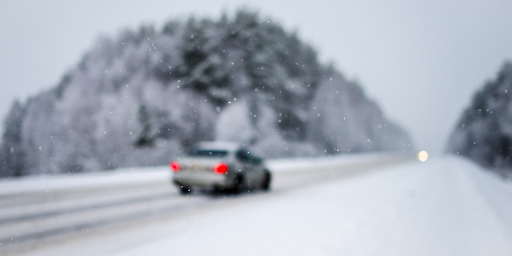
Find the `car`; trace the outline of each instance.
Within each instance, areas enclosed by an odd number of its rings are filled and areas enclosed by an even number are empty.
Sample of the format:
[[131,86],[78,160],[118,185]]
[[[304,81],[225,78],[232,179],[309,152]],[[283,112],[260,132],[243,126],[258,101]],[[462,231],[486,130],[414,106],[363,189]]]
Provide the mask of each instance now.
[[242,145],[236,143],[224,142],[204,142],[198,143],[197,147],[190,151],[184,156],[170,163],[170,167],[173,172],[172,181],[178,188],[181,194],[188,194],[194,189],[210,190],[222,192],[227,192],[238,193],[258,189],[265,191],[270,190],[271,180],[271,172],[265,165],[264,160]]

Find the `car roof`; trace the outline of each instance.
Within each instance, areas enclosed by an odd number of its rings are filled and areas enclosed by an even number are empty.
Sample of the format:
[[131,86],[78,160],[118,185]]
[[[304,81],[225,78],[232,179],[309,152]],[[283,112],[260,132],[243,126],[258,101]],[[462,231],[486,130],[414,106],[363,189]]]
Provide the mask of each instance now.
[[241,148],[242,146],[240,143],[223,141],[204,141],[206,142],[202,142],[198,143],[196,148],[199,149],[219,150],[222,150],[235,151]]

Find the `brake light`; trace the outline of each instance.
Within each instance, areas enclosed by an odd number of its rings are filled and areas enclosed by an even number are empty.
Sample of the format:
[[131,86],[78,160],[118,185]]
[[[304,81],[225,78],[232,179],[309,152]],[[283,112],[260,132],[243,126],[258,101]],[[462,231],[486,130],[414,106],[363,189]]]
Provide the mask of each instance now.
[[219,174],[223,174],[227,173],[228,169],[228,165],[224,163],[220,163],[216,165],[215,164],[214,171]]
[[170,164],[170,168],[175,172],[179,171],[180,170],[180,166],[179,163],[175,162],[171,162]]

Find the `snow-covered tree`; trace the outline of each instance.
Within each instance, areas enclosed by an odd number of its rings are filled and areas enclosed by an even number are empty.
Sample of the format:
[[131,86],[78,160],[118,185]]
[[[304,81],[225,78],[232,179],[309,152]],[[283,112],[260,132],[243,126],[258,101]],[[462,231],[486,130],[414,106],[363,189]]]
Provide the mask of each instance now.
[[4,132],[2,138],[2,143],[0,149],[0,177],[11,176],[20,176],[26,173],[26,165],[25,150],[23,149],[22,136],[22,124],[25,114],[25,110],[19,101],[15,101],[12,106],[5,120]]
[[504,64],[495,79],[486,83],[484,87],[474,95],[471,105],[466,109],[454,130],[447,144],[447,151],[456,154],[465,156],[487,167],[503,168],[510,169],[512,165],[512,63],[509,62]]
[[[193,147],[199,141],[221,139],[246,143],[264,156],[299,156],[341,152],[348,148],[357,151],[394,150],[402,151],[410,141],[404,132],[386,121],[377,105],[367,99],[360,86],[349,82],[336,72],[320,63],[312,47],[302,42],[295,33],[288,32],[270,18],[263,18],[257,13],[241,9],[231,16],[225,14],[218,18],[193,18],[169,21],[160,30],[150,25],[121,32],[116,38],[101,37],[74,68],[65,73],[60,83],[54,88],[28,99],[26,103],[14,106],[7,120],[1,154],[1,170],[12,170],[11,165],[20,166],[18,174],[73,172],[100,170],[131,166],[165,164],[174,156]],[[329,83],[335,83],[341,94],[335,94]],[[316,111],[322,111],[321,121],[316,115]],[[13,171],[3,171],[4,175],[14,175]],[[9,153],[11,148],[20,155]]]

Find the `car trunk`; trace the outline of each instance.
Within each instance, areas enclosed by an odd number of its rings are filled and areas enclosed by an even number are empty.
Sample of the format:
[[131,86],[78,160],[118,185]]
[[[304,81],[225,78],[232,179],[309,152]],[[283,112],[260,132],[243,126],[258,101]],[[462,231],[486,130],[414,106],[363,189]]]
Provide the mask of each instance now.
[[224,162],[224,158],[207,158],[209,157],[199,158],[195,157],[193,158],[183,158],[178,160],[177,162],[179,163],[180,167],[180,171],[185,171],[210,172],[214,172],[214,166],[222,162]]

